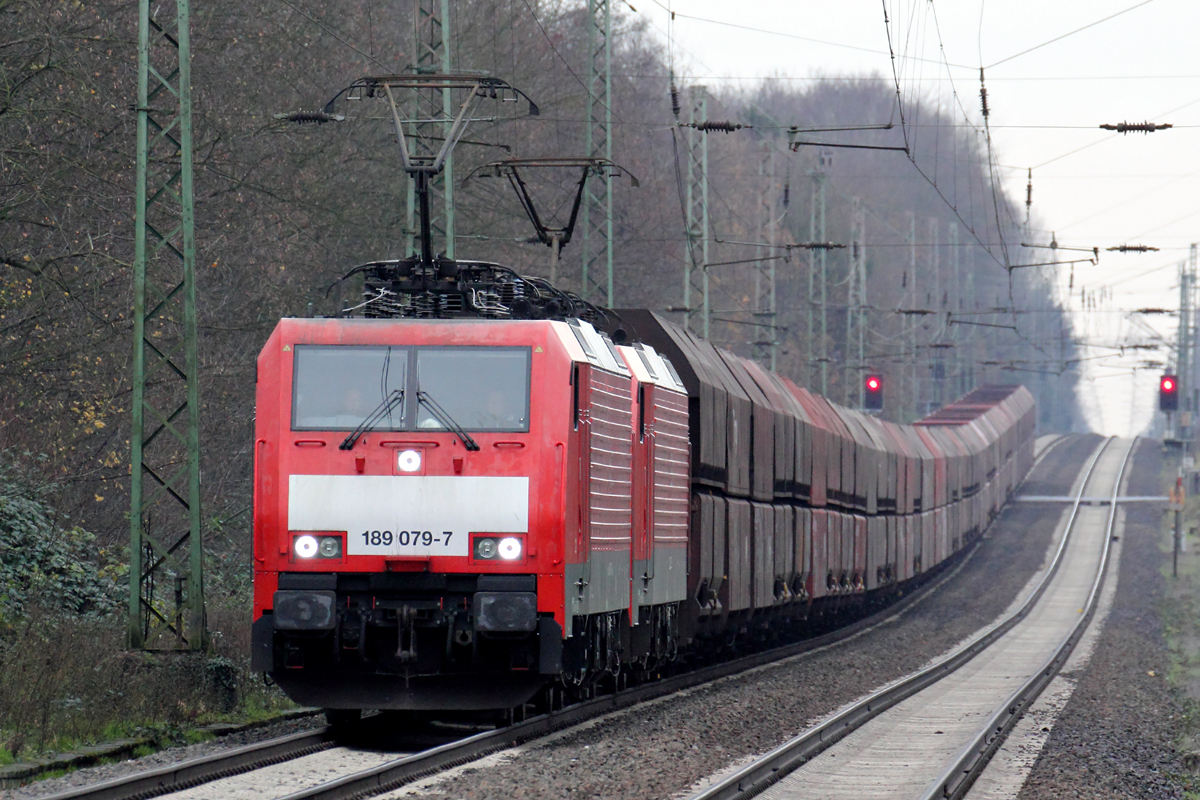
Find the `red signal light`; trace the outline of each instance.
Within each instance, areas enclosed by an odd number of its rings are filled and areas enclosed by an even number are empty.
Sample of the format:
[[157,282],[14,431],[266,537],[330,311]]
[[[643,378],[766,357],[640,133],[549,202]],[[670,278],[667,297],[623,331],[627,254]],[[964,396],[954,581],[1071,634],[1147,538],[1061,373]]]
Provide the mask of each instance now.
[[881,377],[875,375],[871,375],[866,377],[864,384],[865,389],[864,406],[866,410],[883,410],[883,383]]
[[1177,411],[1179,406],[1178,387],[1178,378],[1174,375],[1164,375],[1160,378],[1159,407],[1161,411]]

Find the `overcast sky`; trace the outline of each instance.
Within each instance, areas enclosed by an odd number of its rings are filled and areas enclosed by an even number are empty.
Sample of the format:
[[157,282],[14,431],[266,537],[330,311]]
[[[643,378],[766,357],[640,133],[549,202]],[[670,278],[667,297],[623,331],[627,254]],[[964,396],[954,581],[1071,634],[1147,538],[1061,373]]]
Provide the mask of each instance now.
[[[1142,361],[1167,359],[1169,351],[1120,353],[1104,346],[1153,341],[1153,330],[1173,344],[1176,324],[1174,316],[1129,316],[1138,307],[1178,308],[1178,265],[1200,232],[1200,4],[1193,0],[978,0],[937,3],[927,0],[739,0],[632,0],[632,7],[671,48],[677,70],[709,83],[751,84],[760,79],[786,80],[800,86],[817,76],[876,74],[893,77],[883,8],[886,3],[901,80],[906,91],[918,83],[927,97],[941,96],[950,105],[953,85],[972,123],[979,124],[979,68],[985,67],[993,144],[1008,194],[1023,207],[1028,168],[1033,167],[1033,213],[1046,240],[1053,231],[1060,246],[1101,248],[1100,265],[1076,264],[1071,307],[1076,333],[1093,345],[1084,356],[1110,356],[1085,363],[1081,385],[1088,422],[1098,432],[1127,435],[1145,429],[1156,410],[1159,367],[1132,371]],[[1099,124],[1148,121],[1175,125],[1171,130],[1123,135],[1099,130]],[[1161,249],[1147,254],[1108,253],[1105,247],[1140,243]],[[1098,293],[1105,286],[1111,296],[1083,309],[1080,289]],[[1050,268],[1065,299],[1070,267]]]

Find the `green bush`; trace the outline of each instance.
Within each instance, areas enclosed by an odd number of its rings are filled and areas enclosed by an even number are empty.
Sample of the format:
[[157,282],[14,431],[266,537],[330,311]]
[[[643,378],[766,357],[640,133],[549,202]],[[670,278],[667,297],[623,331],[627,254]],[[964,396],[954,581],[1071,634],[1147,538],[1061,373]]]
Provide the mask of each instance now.
[[53,487],[35,483],[41,465],[36,457],[0,450],[0,758],[25,757],[32,752],[69,749],[82,743],[134,736],[150,737],[163,744],[187,741],[189,727],[209,720],[260,717],[290,704],[278,690],[266,686],[250,669],[251,572],[248,559],[233,548],[205,555],[210,568],[207,619],[211,647],[205,652],[147,652],[127,650],[127,621],[124,612],[127,566],[112,554],[99,549],[93,534],[67,523],[50,502]]
[[109,614],[119,607],[126,566],[98,546],[94,535],[76,526],[70,526],[54,510],[47,500],[51,487],[39,485],[30,479],[31,470],[22,469],[20,461],[7,451],[0,451],[0,630],[16,623],[34,604],[47,611],[60,611],[75,615],[99,617]]
[[126,622],[116,615],[103,618],[50,614],[34,608],[0,639],[0,746],[22,758],[36,752],[69,750],[83,743],[130,737],[149,737],[161,744],[185,742],[188,729],[208,721],[258,716],[289,704],[277,690],[265,687],[241,660],[212,653],[182,652],[150,653],[125,649]]

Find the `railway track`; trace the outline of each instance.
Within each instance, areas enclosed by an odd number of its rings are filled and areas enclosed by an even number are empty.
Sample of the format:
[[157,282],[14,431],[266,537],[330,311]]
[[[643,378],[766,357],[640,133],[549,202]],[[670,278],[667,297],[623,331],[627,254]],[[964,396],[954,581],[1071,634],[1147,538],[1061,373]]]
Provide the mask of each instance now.
[[[600,697],[505,727],[482,732],[413,753],[377,753],[380,763],[355,770],[335,780],[313,780],[311,785],[275,797],[291,800],[333,800],[379,794],[413,781],[556,732],[618,710],[768,664],[828,647],[861,635],[921,600],[956,573],[954,568],[899,601],[847,627],[814,638]],[[273,766],[289,763],[288,772],[315,774],[340,759],[342,771],[363,756],[346,757],[354,748],[341,746],[329,727],[298,733],[50,795],[42,800],[139,800],[171,794],[189,798],[231,796],[226,790],[239,795],[237,777],[257,773],[252,780],[281,788],[267,773]],[[318,762],[313,769],[302,763],[307,759]]]
[[[830,633],[604,696],[494,730],[487,730],[434,744],[412,752],[382,751],[377,740],[366,748],[354,747],[372,740],[369,730],[347,742],[339,742],[330,728],[297,733],[51,795],[46,800],[138,800],[171,794],[182,800],[209,797],[262,796],[261,786],[273,786],[274,796],[290,800],[333,800],[368,796],[389,791],[419,779],[540,738],[609,713],[788,658],[804,655],[860,636],[918,602],[955,575],[977,547],[978,542],[961,555],[956,564],[915,591],[870,616]],[[1065,437],[1044,440],[1037,457],[1038,463]],[[326,778],[331,772],[348,772],[332,780]]]
[[[1114,438],[1105,441],[1087,464],[1051,566],[1021,607],[942,660],[853,704],[697,794],[690,800],[725,800],[761,797],[779,800],[806,798],[919,797],[923,800],[964,797],[1016,722],[1058,671],[1092,619],[1106,571],[1119,488],[1136,441],[1121,453]],[[1112,481],[1106,519],[1097,519],[1104,509],[1083,506],[1085,496],[1098,494],[1093,481]],[[1082,522],[1090,523],[1092,530],[1083,530]]]

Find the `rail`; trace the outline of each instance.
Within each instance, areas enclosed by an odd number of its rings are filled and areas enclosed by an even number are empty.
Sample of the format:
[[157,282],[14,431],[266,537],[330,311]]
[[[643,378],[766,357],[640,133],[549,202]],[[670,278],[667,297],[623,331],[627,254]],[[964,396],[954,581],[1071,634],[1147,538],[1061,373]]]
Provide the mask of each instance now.
[[957,799],[964,797],[1022,715],[1060,670],[1093,619],[1107,571],[1108,559],[1111,550],[1119,490],[1128,462],[1137,443],[1135,438],[1121,462],[1113,487],[1105,533],[1105,542],[1096,576],[1079,621],[1037,672],[1006,700],[981,728],[974,738],[921,796],[921,800]]
[[219,779],[240,774],[329,749],[336,745],[328,727],[313,731],[296,733],[154,769],[112,779],[102,783],[79,787],[49,796],[43,800],[129,800],[133,798],[148,798],[179,791]]

